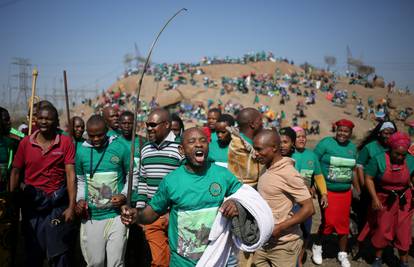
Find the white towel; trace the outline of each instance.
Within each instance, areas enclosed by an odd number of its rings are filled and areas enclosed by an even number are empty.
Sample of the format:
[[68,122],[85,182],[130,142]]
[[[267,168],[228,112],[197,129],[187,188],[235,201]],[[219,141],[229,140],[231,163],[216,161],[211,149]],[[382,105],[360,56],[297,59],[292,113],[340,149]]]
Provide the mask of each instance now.
[[216,217],[209,235],[209,240],[210,242],[196,266],[202,267],[216,267],[225,266],[232,250],[240,250],[248,252],[252,252],[262,247],[268,240],[271,236],[275,224],[272,212],[268,204],[255,189],[247,185],[243,185],[237,192],[227,198],[226,200],[231,199],[240,203],[255,219],[257,221],[260,232],[260,237],[258,242],[250,246],[243,244],[241,240],[235,236],[232,235],[230,230],[231,226],[231,220],[225,217],[219,212]]

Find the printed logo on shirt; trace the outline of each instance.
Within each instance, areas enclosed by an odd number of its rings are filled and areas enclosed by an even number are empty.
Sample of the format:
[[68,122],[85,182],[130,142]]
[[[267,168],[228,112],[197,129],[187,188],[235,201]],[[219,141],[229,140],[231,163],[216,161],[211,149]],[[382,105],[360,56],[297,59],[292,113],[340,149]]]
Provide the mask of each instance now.
[[313,168],[314,164],[313,160],[309,160],[307,163],[309,167]]
[[353,155],[353,150],[348,150],[348,154],[351,155]]
[[120,160],[121,159],[117,156],[112,156],[110,160],[111,163],[115,165],[119,164]]
[[52,151],[51,154],[54,155],[63,155],[64,154],[63,151]]
[[215,182],[214,182],[210,185],[209,190],[210,194],[214,197],[219,196],[221,194],[222,190],[221,185]]

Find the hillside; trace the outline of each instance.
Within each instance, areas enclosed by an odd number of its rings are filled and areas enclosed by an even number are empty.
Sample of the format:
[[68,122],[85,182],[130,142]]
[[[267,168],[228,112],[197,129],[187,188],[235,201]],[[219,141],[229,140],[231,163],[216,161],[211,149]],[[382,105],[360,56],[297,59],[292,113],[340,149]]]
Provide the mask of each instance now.
[[[245,107],[252,106],[258,107],[259,103],[254,105],[255,92],[249,91],[246,95],[236,91],[220,96],[221,81],[221,77],[224,76],[232,78],[253,73],[257,75],[264,74],[268,74],[273,75],[278,68],[282,75],[304,72],[300,67],[283,62],[275,62],[265,61],[242,65],[240,64],[230,64],[212,65],[196,67],[203,70],[204,74],[193,76],[197,83],[196,87],[188,84],[180,85],[174,90],[166,90],[167,81],[155,82],[153,75],[148,75],[144,77],[141,95],[141,99],[149,102],[154,95],[161,106],[167,106],[181,101],[188,103],[202,103],[206,106],[209,99],[214,101],[213,106],[216,106],[219,99],[223,104],[230,100],[235,103],[239,103]],[[356,113],[355,104],[351,99],[351,92],[355,91],[362,100],[365,106],[369,95],[373,97],[375,101],[386,97],[387,93],[387,89],[377,87],[372,89],[357,85],[350,85],[347,78],[341,77],[337,82],[335,89],[347,90],[349,95],[346,107],[337,107],[325,98],[325,93],[317,90],[316,104],[308,106],[305,111],[306,118],[299,120],[299,126],[305,120],[311,121],[316,120],[320,120],[321,136],[310,136],[311,139],[316,140],[322,137],[330,134],[331,123],[341,118],[349,119],[355,122],[356,126],[354,133],[356,138],[359,139],[373,126],[373,122],[369,120],[365,120],[356,118]],[[284,105],[279,105],[280,96],[276,96],[272,97],[263,95],[259,95],[260,104],[268,105],[275,112],[285,111],[287,116],[287,121],[282,124],[286,125],[290,125],[293,112],[294,112],[297,101],[304,101],[303,97],[290,93],[291,100]],[[134,94],[138,82],[138,75],[134,75],[118,81],[108,88],[108,90],[119,90]],[[395,93],[391,95],[392,104],[398,109],[412,106],[414,102],[414,95],[399,95]],[[81,105],[74,108],[72,113],[77,115],[84,114],[86,120],[93,111],[88,105]],[[219,85],[214,88],[203,88],[203,77],[213,80]],[[185,121],[188,126],[197,124],[197,121]],[[304,90],[303,84],[299,87]],[[403,126],[400,122],[398,126]]]

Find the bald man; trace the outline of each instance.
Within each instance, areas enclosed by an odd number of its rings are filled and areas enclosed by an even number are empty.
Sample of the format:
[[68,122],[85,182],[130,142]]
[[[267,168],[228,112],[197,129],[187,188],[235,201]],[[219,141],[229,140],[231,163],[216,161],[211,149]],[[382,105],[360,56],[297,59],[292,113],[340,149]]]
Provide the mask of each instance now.
[[[270,260],[271,266],[282,267],[295,267],[303,244],[302,235],[299,224],[303,222],[314,213],[314,209],[310,194],[301,176],[294,167],[294,161],[290,158],[282,156],[280,148],[280,136],[275,130],[262,130],[253,138],[253,145],[256,157],[259,162],[266,166],[266,172],[260,176],[258,184],[258,191],[263,198],[267,201],[272,210],[276,224],[268,245],[266,248],[262,248],[255,252],[254,259],[255,266],[260,267],[268,267]],[[301,206],[300,210],[296,213],[291,212],[295,202]]]
[[[138,208],[145,208],[147,202],[151,200],[165,176],[180,166],[183,157],[178,150],[179,145],[174,134],[171,129],[172,121],[170,113],[166,110],[161,108],[157,108],[150,113],[146,122],[148,137],[149,142],[142,147],[141,154],[140,176],[138,188],[138,200],[136,206]],[[146,225],[144,229],[146,238],[151,248],[152,260],[152,266],[168,266],[170,254],[169,252],[167,231],[168,221],[168,216],[160,216],[153,223]]]
[[[253,149],[253,137],[263,128],[262,115],[256,108],[244,108],[239,113],[237,117],[238,129],[231,127],[231,141],[228,148],[228,169],[243,183],[251,186],[256,187],[259,176],[264,172],[264,166],[255,160]],[[244,267],[250,267],[252,264],[252,253],[244,252],[241,251],[238,258],[239,260],[239,266]]]
[[102,112],[102,115],[108,128],[107,136],[111,137],[112,136],[116,135],[117,136],[121,136],[122,134],[121,130],[119,128],[119,115],[117,110],[113,107],[105,107]]
[[219,209],[224,216],[231,217],[237,215],[237,208],[232,200],[224,202],[224,198],[234,193],[241,187],[241,183],[226,168],[219,166],[208,160],[209,141],[206,135],[201,128],[191,128],[184,131],[179,149],[187,161],[177,169],[167,175],[161,182],[157,191],[145,209],[140,210],[123,207],[122,212],[122,220],[127,226],[134,223],[147,224],[154,222],[162,215],[170,212],[168,232],[171,255],[170,267],[195,266],[197,262],[207,247],[209,233]]
[[263,126],[261,113],[257,109],[251,108],[246,108],[241,110],[237,117],[239,131],[232,131],[232,139],[229,146],[228,159],[228,168],[241,182],[256,187],[258,179],[264,169],[262,165],[254,159],[252,151],[253,151],[253,137],[261,130]]

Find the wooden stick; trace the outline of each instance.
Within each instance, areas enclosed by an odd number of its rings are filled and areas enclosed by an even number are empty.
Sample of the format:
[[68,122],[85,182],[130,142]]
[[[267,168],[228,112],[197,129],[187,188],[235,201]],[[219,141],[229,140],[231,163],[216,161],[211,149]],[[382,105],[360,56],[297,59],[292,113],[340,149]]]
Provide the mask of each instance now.
[[30,103],[29,116],[29,128],[28,135],[31,135],[32,131],[33,112],[34,102],[35,95],[36,89],[36,83],[38,75],[38,71],[35,67],[32,72],[32,86]]
[[[179,13],[183,11],[187,11],[187,8],[182,8],[173,15],[164,25],[157,35],[151,46],[147,57],[144,66],[141,76],[139,80],[138,85],[136,92],[137,98],[135,105],[134,118],[133,122],[132,135],[131,145],[130,152],[130,157],[128,177],[128,181],[127,200],[126,205],[129,206],[131,205],[132,188],[133,178],[134,156],[135,152],[135,141],[136,137],[137,119],[137,114],[139,110],[139,100],[141,89],[143,78],[146,71],[148,67],[150,59],[153,49],[161,34],[167,26]],[[141,166],[141,161],[139,163]],[[141,168],[138,168],[138,172],[139,170]]]
[[66,70],[63,71],[64,81],[65,99],[66,106],[67,122],[69,128],[68,132],[71,137],[73,135],[72,131],[73,129],[70,117],[69,103],[68,96],[68,90],[67,79]]

